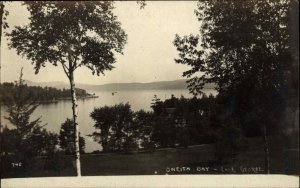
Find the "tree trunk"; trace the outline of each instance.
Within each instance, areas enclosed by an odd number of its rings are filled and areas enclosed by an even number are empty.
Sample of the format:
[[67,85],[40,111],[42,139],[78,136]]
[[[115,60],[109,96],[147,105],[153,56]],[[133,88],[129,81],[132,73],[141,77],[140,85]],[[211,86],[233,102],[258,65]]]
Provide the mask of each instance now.
[[270,159],[269,146],[268,142],[267,129],[265,124],[263,127],[263,132],[264,144],[265,160],[265,171],[268,173],[266,174],[270,174]]
[[[2,0],[0,3],[0,49],[2,45],[1,40],[2,42],[1,38],[2,40],[2,27],[3,21],[4,7],[4,3]],[[1,119],[2,115],[1,112],[2,108],[2,104],[0,104],[0,134],[2,134],[2,123]],[[1,59],[0,62],[0,84],[2,84],[1,79]],[[3,141],[2,138],[3,140],[2,136],[0,139],[0,143],[4,142]],[[2,151],[3,147],[2,149],[2,144],[0,144],[0,151]],[[1,159],[2,157],[2,152],[0,155],[0,162],[2,163]],[[0,51],[0,58],[1,56],[1,49]]]
[[3,17],[4,13],[4,2],[2,1],[0,1],[0,44],[1,46],[2,32],[3,19],[4,15]]
[[[1,47],[2,31],[3,16],[4,12],[4,5],[3,3],[5,2],[1,1],[0,4],[0,47]],[[2,122],[0,117],[0,134],[2,133]],[[2,83],[1,80],[1,59],[0,62],[0,84]],[[1,118],[2,116],[1,112],[2,106],[2,104],[0,104],[0,116]],[[1,49],[0,51],[0,58],[1,56]],[[1,142],[2,144],[2,139]],[[2,148],[1,149],[2,151]]]
[[72,71],[70,71],[69,79],[71,88],[72,102],[72,106],[73,120],[75,131],[75,152],[76,164],[76,168],[77,176],[81,176],[81,172],[80,155],[79,138],[79,126],[77,122],[78,113],[77,106],[78,106],[77,103],[75,88],[74,76],[74,72]]

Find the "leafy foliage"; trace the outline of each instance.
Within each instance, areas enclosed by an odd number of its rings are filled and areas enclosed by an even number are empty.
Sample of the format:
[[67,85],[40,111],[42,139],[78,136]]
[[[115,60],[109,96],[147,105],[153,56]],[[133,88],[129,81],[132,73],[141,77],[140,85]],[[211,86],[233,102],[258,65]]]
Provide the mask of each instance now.
[[[63,99],[63,98],[67,99],[71,98],[71,93],[70,89],[60,89],[49,87],[31,86],[27,86],[25,83],[23,86],[25,91],[23,92],[26,92],[30,94],[31,98],[33,101],[46,102],[59,99]],[[9,83],[5,82],[0,85],[0,102],[2,103],[6,103],[16,90],[17,89],[14,85],[14,83]],[[79,98],[89,96],[91,96],[91,94],[87,93],[86,90],[76,88],[76,94]]]
[[[9,120],[10,124],[13,128],[10,129],[6,127],[3,130],[1,134],[1,141],[4,146],[1,151],[1,161],[4,168],[6,172],[3,176],[9,176],[10,173],[17,175],[23,175],[22,173],[30,168],[32,164],[36,157],[41,156],[47,155],[55,151],[58,144],[58,139],[56,134],[46,131],[41,124],[40,117],[32,121],[30,119],[31,114],[35,111],[38,106],[31,98],[31,97],[24,88],[22,77],[22,72],[19,81],[14,85],[16,93],[15,91],[9,99],[6,104],[7,108],[8,116],[4,118]],[[20,169],[16,170],[11,166],[12,163],[16,163],[20,164]],[[17,170],[22,174],[18,174]]]
[[95,131],[93,134],[94,138],[100,138],[99,143],[101,143],[104,151],[120,151],[124,149],[136,148],[135,135],[135,131],[133,121],[133,113],[129,104],[120,104],[110,107],[106,106],[99,108],[95,108],[91,115],[90,115],[95,122],[94,126],[96,129],[100,129],[100,133]]
[[42,2],[40,1],[25,1],[24,3],[30,13],[29,24],[15,27],[12,32],[7,34],[10,40],[9,47],[16,49],[18,55],[21,55],[31,61],[34,66],[36,75],[41,67],[45,67],[47,62],[55,66],[60,63],[70,82],[70,87],[72,95],[72,103],[73,121],[75,129],[76,163],[77,171],[77,175],[81,177],[79,142],[79,126],[77,120],[77,102],[75,90],[74,71],[79,67],[84,66],[90,69],[92,74],[103,75],[105,70],[111,70],[115,61],[115,53],[121,53],[126,42],[127,36],[120,26],[120,22],[117,21],[117,17],[113,13],[113,1],[96,1],[98,2],[84,1],[71,2],[53,1]]
[[[260,134],[262,125],[267,126],[269,131],[274,132],[279,129],[282,129],[282,121],[285,109],[290,108],[296,110],[295,104],[298,99],[298,77],[296,76],[298,71],[298,53],[296,50],[300,46],[292,41],[297,40],[294,28],[296,23],[293,18],[296,12],[297,4],[293,1],[233,1],[229,0],[223,1],[207,1],[203,0],[198,2],[198,9],[196,12],[198,19],[201,22],[200,35],[195,36],[191,35],[182,37],[176,36],[174,43],[179,53],[179,58],[175,60],[178,63],[190,65],[191,69],[182,74],[189,78],[189,90],[195,94],[200,93],[205,83],[216,83],[219,94],[224,106],[230,106],[230,111],[234,117],[240,120],[245,129],[253,130],[252,136]],[[277,117],[280,120],[276,122],[273,117]]]
[[147,3],[146,4],[146,0],[138,0],[137,3],[140,4],[140,9],[144,9]]
[[[269,148],[267,136],[287,128],[291,125],[283,120],[287,109],[292,109],[296,115],[298,96],[298,63],[299,57],[298,50],[300,45],[293,41],[299,40],[295,30],[299,29],[297,21],[299,6],[295,0],[284,0],[280,1],[262,0],[234,1],[235,0],[215,1],[199,0],[196,16],[201,23],[200,34],[196,36],[191,35],[182,37],[176,35],[174,43],[179,53],[179,58],[175,60],[177,63],[190,65],[191,69],[182,74],[191,79],[188,81],[190,91],[196,94],[201,93],[204,83],[216,83],[221,104],[229,112],[228,121],[238,120],[236,127],[231,127],[233,132],[241,125],[248,136],[264,135],[265,163],[266,172],[270,172]],[[230,141],[223,141],[232,149],[237,149],[235,144]],[[230,126],[222,130],[225,135]]]
[[179,53],[179,57],[176,61],[176,63],[186,64],[192,67],[189,71],[184,72],[183,75],[189,78],[201,71],[203,76],[195,76],[189,81],[191,90],[196,94],[201,91],[204,84],[213,82],[217,84],[217,88],[220,92],[230,89],[234,89],[245,83],[252,86],[254,91],[265,89],[278,90],[288,84],[288,79],[293,71],[292,67],[298,58],[292,53],[295,46],[290,45],[293,37],[290,31],[292,26],[289,21],[291,14],[292,5],[291,1],[233,1],[229,0],[225,1],[208,1],[204,0],[198,2],[198,9],[196,13],[199,21],[201,21],[200,35],[196,36],[191,35],[182,37],[176,36],[174,43]]
[[113,3],[108,1],[90,2],[64,2],[50,1],[46,2],[34,1],[32,2],[24,2],[28,9],[31,15],[29,18],[30,22],[28,25],[16,27],[12,32],[8,34],[11,40],[10,47],[16,49],[17,53],[24,56],[34,64],[36,73],[48,62],[56,66],[60,62],[68,73],[78,67],[85,66],[98,75],[106,70],[111,70],[115,61],[113,50],[117,52],[121,53],[126,40],[126,33],[120,28],[120,24],[117,20],[112,11],[113,7]]
[[1,34],[0,39],[0,43],[1,45],[2,33],[2,29],[5,29],[9,27],[6,21],[6,19],[9,14],[9,13],[6,9],[5,11],[5,6],[3,1],[1,1],[0,4],[0,36]]
[[173,97],[164,101],[160,101],[157,97],[153,98],[155,102],[151,105],[154,111],[147,112],[142,110],[136,112],[132,112],[128,104],[121,104],[109,107],[109,106],[94,109],[91,116],[95,122],[94,126],[96,130],[92,135],[102,146],[104,152],[113,151],[130,151],[139,149],[152,149],[160,147],[173,147],[177,146],[188,147],[188,145],[196,144],[211,143],[216,141],[216,136],[214,132],[218,128],[214,123],[212,119],[216,117],[216,99],[212,96],[206,97],[205,95],[199,99],[197,98],[187,99],[183,97],[179,98]]
[[[74,154],[75,152],[75,130],[73,121],[70,119],[68,117],[64,123],[62,123],[59,136],[59,143],[60,147],[64,150],[65,154]],[[85,150],[85,140],[84,138],[80,136],[79,139],[79,143],[80,153],[85,153],[84,148]]]
[[152,135],[153,135],[153,131],[155,124],[154,117],[155,119],[153,112],[147,112],[143,110],[141,110],[134,113],[134,121],[136,128],[136,130],[135,130],[138,135],[137,137],[140,142],[140,147],[147,149],[153,149],[156,147],[157,143],[153,140]]
[[218,161],[222,163],[233,162],[234,162],[238,154],[247,149],[248,145],[248,143],[241,125],[238,119],[235,118],[230,115],[230,110],[229,112],[228,108],[223,108],[221,113],[218,115],[219,127],[216,132],[216,142],[214,146],[215,148],[215,156]]

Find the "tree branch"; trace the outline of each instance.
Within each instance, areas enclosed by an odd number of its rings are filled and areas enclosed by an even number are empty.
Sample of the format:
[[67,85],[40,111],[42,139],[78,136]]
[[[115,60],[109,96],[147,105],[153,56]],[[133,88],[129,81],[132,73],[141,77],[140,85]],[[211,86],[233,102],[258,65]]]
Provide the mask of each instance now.
[[61,63],[64,71],[68,78],[70,78],[70,76],[68,72],[69,68],[63,63]]
[[79,63],[78,65],[74,67],[74,70],[82,65],[82,63]]

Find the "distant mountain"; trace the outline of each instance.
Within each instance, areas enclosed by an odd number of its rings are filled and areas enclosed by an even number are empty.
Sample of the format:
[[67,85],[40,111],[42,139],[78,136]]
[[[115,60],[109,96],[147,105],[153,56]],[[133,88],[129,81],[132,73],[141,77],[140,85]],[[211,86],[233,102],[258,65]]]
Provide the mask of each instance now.
[[47,82],[35,82],[27,80],[25,80],[25,84],[27,84],[29,86],[33,86],[48,87],[52,87],[60,89],[64,89],[62,88],[68,89],[70,88],[69,84],[61,81]]
[[[159,90],[180,89],[186,89],[187,87],[186,79],[180,79],[182,80],[167,81],[163,81],[144,83],[114,83],[99,85],[94,85],[78,83],[76,85],[77,88],[88,90],[99,91],[110,91],[131,90]],[[61,89],[65,88],[67,89],[70,87],[68,83],[62,82],[34,82],[26,80],[26,84],[30,86],[51,87],[53,87]],[[207,89],[213,89],[215,88],[215,84],[208,84],[204,87]]]

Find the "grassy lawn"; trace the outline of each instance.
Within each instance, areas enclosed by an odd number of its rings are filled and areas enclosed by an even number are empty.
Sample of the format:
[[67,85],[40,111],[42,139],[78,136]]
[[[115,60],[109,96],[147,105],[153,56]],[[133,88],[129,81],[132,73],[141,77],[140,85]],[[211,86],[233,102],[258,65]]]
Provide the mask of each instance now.
[[[202,146],[193,147],[186,149],[181,148],[175,149],[165,149],[163,150],[144,153],[128,154],[117,154],[95,155],[90,155],[82,156],[82,171],[83,175],[145,175],[162,174],[166,174],[166,168],[179,167],[191,167],[197,165],[205,164],[209,163],[213,155],[213,149],[212,145],[204,145]],[[192,171],[187,171],[184,173],[192,173]]]
[[[261,138],[250,138],[248,150],[241,153],[232,161],[222,164],[215,159],[214,154],[214,146],[211,144],[192,146],[186,149],[182,148],[168,148],[149,152],[125,154],[110,153],[102,154],[86,154],[81,156],[82,176],[121,175],[127,175],[182,174],[265,174],[264,163],[264,156],[263,143]],[[272,174],[284,174],[299,175],[298,139],[292,139],[292,144],[288,142],[280,137],[270,137],[271,171]],[[49,170],[42,168],[43,164],[42,160],[35,163],[33,169],[18,177],[38,177],[61,176],[74,176],[75,172],[73,160],[70,156],[65,156],[64,160],[69,162],[66,168],[59,170]]]
[[[254,139],[250,139],[248,150],[239,154],[235,160],[221,164],[214,158],[214,148],[212,144],[196,146],[191,146],[187,149],[177,148],[168,149],[144,153],[130,154],[110,154],[86,155],[82,156],[82,174],[90,176],[97,175],[143,175],[166,174],[265,174],[264,163],[264,153],[262,140],[259,137]],[[270,139],[271,169],[271,174],[288,174],[299,175],[299,161],[298,154],[299,150],[295,148],[285,148],[282,140],[276,137]]]

